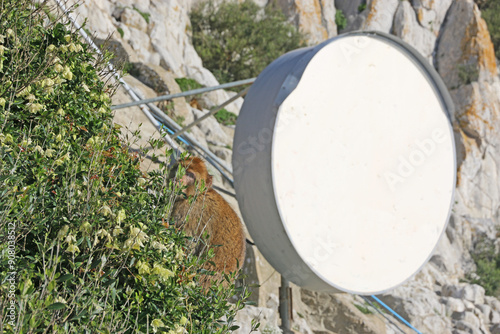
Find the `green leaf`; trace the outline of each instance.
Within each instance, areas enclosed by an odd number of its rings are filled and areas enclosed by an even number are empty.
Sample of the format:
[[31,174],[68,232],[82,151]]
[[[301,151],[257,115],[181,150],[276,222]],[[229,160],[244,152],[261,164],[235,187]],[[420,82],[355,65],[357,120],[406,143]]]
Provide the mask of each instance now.
[[65,309],[67,307],[66,304],[58,302],[54,303],[48,306],[47,307],[48,310],[58,310]]
[[60,282],[64,282],[68,280],[70,280],[74,278],[74,275],[72,274],[66,274],[62,276],[56,281]]

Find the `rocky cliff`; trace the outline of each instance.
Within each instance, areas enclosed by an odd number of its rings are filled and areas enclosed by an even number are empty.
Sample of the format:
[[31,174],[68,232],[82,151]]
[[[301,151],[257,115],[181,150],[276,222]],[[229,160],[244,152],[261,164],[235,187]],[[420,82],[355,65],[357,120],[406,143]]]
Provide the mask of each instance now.
[[[394,34],[412,45],[435,66],[451,93],[456,107],[453,119],[458,155],[458,176],[456,201],[447,230],[430,262],[409,282],[381,297],[423,333],[500,333],[500,300],[485,295],[484,287],[463,282],[476,268],[470,254],[486,243],[500,247],[497,236],[500,220],[500,81],[493,47],[486,25],[474,0],[414,0],[410,1],[390,0],[254,0],[262,7],[273,1],[308,37],[311,45],[344,32],[355,30],[378,30]],[[75,12],[81,22],[87,17],[87,28],[102,41],[111,34],[111,45],[118,55],[133,65],[134,71],[126,80],[146,97],[180,90],[173,78],[189,77],[208,87],[217,84],[215,77],[205,68],[190,41],[189,9],[201,0],[84,0]],[[375,311],[362,312],[370,307],[358,297],[342,294],[329,295],[293,288],[294,328],[303,333],[387,333],[398,332],[397,328]],[[253,296],[259,307],[249,307],[240,314],[241,326],[246,329],[253,318],[260,318],[264,329],[270,332],[276,329],[278,318],[276,314],[279,274],[274,271],[256,249],[249,248],[246,268],[251,280],[262,284]],[[192,134],[221,158],[230,161],[233,129],[219,125],[213,118],[192,130]],[[116,121],[134,129],[142,122],[142,142],[156,132],[137,107],[116,111]],[[171,114],[187,123],[204,113],[187,104],[183,98],[175,101]],[[201,105],[206,108],[224,101],[231,93],[218,91],[203,98]],[[336,12],[340,9],[347,20],[342,30],[335,23]],[[125,93],[119,90],[114,99],[115,104],[130,101]],[[229,106],[237,114],[241,100]],[[400,324],[403,331],[412,332]]]

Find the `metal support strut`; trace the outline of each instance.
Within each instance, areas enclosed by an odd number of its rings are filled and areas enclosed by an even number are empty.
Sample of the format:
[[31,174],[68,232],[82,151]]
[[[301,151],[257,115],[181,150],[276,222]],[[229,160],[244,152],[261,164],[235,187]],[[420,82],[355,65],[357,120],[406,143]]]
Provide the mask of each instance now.
[[288,280],[281,275],[281,285],[279,289],[279,312],[281,320],[281,324],[280,328],[281,328],[284,334],[291,334],[295,333],[291,330],[291,321],[293,318],[292,298],[292,294],[290,284]]

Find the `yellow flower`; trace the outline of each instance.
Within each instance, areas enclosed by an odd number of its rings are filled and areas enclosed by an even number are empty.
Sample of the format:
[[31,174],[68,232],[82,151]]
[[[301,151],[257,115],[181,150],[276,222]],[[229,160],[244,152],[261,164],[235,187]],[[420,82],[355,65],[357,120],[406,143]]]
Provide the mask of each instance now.
[[154,319],[151,324],[153,328],[153,332],[156,333],[158,329],[158,328],[165,327],[164,323],[159,319]]
[[69,43],[71,40],[71,36],[72,35],[68,34],[64,36],[65,41]]
[[59,133],[56,137],[56,141],[59,142],[62,140],[62,135]]
[[101,94],[100,94],[99,98],[101,102],[103,102],[107,104],[110,100],[109,95],[107,93],[103,93]]
[[138,271],[140,275],[149,274],[151,269],[150,270],[150,266],[146,263],[141,262],[143,261],[138,261],[137,264]]
[[89,222],[86,221],[81,225],[79,230],[85,235],[89,235],[92,229],[92,227]]
[[77,245],[74,244],[70,244],[67,249],[66,251],[75,254],[73,253],[78,252],[80,251]]
[[105,205],[101,208],[101,212],[106,218],[107,216],[112,214],[112,212],[109,206]]
[[129,239],[127,239],[124,245],[126,249],[135,249],[139,251],[140,247],[144,247],[143,241],[147,240],[149,238],[146,233],[143,232],[140,228],[134,227],[130,227],[130,235]]
[[57,73],[61,73],[64,69],[64,67],[60,64],[56,64],[55,66],[54,64],[54,69]]
[[31,102],[35,100],[36,99],[35,95],[31,94],[29,94],[26,98],[27,100]]
[[48,148],[45,152],[45,156],[49,158],[52,157],[55,152],[55,150],[49,148],[49,150]]
[[174,275],[174,273],[168,269],[167,269],[156,263],[155,263],[153,268],[152,273],[159,276],[161,280],[166,281],[169,277],[173,277]]
[[43,155],[44,153],[44,152],[41,146],[37,145],[34,150],[34,151],[39,153]]
[[104,238],[108,238],[106,239],[110,240],[112,239],[110,234],[109,233],[109,232],[104,229],[100,229],[96,234],[96,236],[100,238],[100,239]]
[[67,234],[69,230],[69,226],[68,225],[64,225],[58,233],[57,236],[59,240],[60,240],[64,239]]
[[31,144],[32,140],[29,138],[27,139],[25,139],[21,141],[21,146],[24,147],[25,147]]
[[151,244],[152,247],[159,250],[167,250],[167,247],[163,244],[157,241],[153,241]]
[[101,106],[98,110],[99,113],[106,113],[106,109],[102,107]]
[[90,90],[86,84],[84,83],[82,83],[82,87],[86,92],[90,92]]
[[134,238],[141,242],[144,241],[146,241],[148,238],[147,234],[144,232],[139,228],[135,227],[131,227],[130,230],[130,237],[133,238]]
[[77,50],[75,45],[74,43],[70,43],[68,46],[69,51],[72,52],[76,52],[76,50]]
[[123,229],[120,227],[118,226],[114,228],[112,233],[115,237],[121,234],[123,234]]
[[0,98],[0,106],[4,108],[6,103],[6,100],[4,98]]
[[188,320],[185,316],[182,316],[179,322],[181,326],[185,326],[187,324]]
[[33,286],[33,284],[31,280],[31,279],[28,278],[26,281],[24,281],[22,292],[22,295],[25,295],[31,286]]
[[119,210],[118,215],[117,213],[116,220],[119,225],[126,217],[125,211],[126,210],[123,209]]
[[59,48],[59,49],[62,53],[66,53],[68,51],[68,47],[65,45],[61,45]]
[[65,239],[65,242],[69,244],[75,243],[76,241],[76,239],[74,235],[70,234],[68,234]]
[[65,66],[64,69],[64,71],[62,75],[63,78],[68,80],[72,80],[73,76],[73,74],[70,70],[69,66]]
[[55,45],[51,44],[47,47],[47,51],[51,53],[52,52],[56,49]]
[[22,97],[28,95],[31,91],[31,86],[27,86],[27,87],[23,89],[16,94],[18,97]]
[[11,143],[13,142],[13,138],[11,134],[9,134],[5,135],[5,137],[4,142],[7,143]]
[[169,331],[168,334],[182,334],[187,333],[187,332],[184,327],[180,326],[179,324],[175,324],[175,328],[174,329]]
[[29,103],[28,105],[28,109],[30,113],[36,113],[45,108],[44,107],[42,104],[36,103]]
[[57,114],[61,116],[64,116],[65,114],[64,110],[61,108],[59,108],[56,113]]
[[175,259],[178,260],[182,260],[183,256],[184,258],[184,253],[182,249],[181,248],[177,248],[176,251]]
[[9,28],[10,29],[7,29],[6,33],[8,37],[14,36],[14,32],[13,30]]
[[49,87],[54,85],[55,84],[54,80],[50,79],[51,78],[47,78],[43,80],[41,84],[43,86],[41,87],[49,86]]
[[6,50],[8,50],[8,48],[4,47],[6,46],[0,45],[0,55],[3,55]]
[[0,34],[0,43],[2,43],[2,45],[5,41],[5,36]]

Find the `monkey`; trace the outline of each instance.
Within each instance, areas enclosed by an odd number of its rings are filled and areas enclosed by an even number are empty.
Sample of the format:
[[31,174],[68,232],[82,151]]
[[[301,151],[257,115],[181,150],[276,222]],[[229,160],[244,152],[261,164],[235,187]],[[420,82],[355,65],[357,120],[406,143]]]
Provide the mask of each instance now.
[[[182,196],[178,196],[173,204],[172,215],[175,221],[175,226],[183,229],[186,235],[193,237],[197,242],[194,252],[198,255],[205,251],[207,247],[213,247],[215,256],[211,259],[212,264],[206,264],[204,269],[216,272],[215,276],[202,276],[201,280],[204,287],[208,288],[213,280],[220,282],[224,273],[227,274],[239,270],[243,264],[245,256],[245,236],[243,227],[239,217],[223,197],[212,188],[212,177],[208,172],[204,161],[197,157],[190,157],[179,161],[171,168],[169,177],[173,179],[179,166],[186,169],[185,173],[177,182],[184,187]],[[206,231],[208,235],[208,240],[201,240],[202,236]]]

